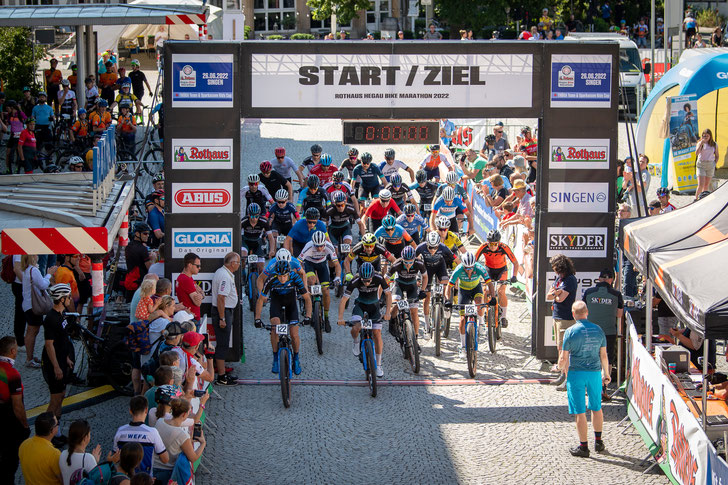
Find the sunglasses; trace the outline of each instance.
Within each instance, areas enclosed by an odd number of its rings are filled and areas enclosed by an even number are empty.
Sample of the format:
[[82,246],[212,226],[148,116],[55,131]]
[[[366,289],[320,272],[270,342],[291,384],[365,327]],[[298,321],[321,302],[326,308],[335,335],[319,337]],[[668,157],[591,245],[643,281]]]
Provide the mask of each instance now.
[[248,184],[249,186],[253,186],[257,187],[258,185],[258,183],[257,182],[253,183],[254,182],[249,182]]
[[198,269],[201,268],[201,264],[194,264],[192,265],[198,268]]
[[385,228],[386,233],[387,232],[391,232],[395,230],[395,228]]
[[307,225],[316,225],[317,221],[306,221]]
[[446,232],[449,230],[446,228],[438,228],[438,232]]
[[496,130],[495,133],[503,133],[503,130]]
[[284,205],[288,202],[286,201],[277,201],[277,204],[282,205]]
[[413,217],[416,215],[414,214],[406,214],[407,219],[408,218]]

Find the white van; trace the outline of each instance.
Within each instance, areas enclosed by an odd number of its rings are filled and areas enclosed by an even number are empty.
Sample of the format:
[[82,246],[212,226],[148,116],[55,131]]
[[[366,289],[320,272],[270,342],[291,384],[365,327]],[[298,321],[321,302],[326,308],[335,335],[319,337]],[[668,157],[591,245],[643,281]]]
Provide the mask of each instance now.
[[[570,33],[565,37],[565,41],[579,42],[602,41],[615,41],[619,43],[620,49],[620,64],[619,68],[620,76],[620,109],[631,114],[638,115],[641,110],[643,102],[646,97],[646,82],[638,49],[635,43],[625,36],[618,33]],[[627,99],[623,99],[622,91]]]

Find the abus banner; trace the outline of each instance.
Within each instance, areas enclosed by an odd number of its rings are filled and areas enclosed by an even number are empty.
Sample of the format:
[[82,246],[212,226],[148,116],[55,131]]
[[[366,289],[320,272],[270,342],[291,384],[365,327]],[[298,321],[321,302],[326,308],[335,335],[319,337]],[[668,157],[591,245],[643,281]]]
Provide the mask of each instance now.
[[183,258],[186,254],[191,252],[195,253],[202,258],[222,258],[228,253],[232,251],[232,228],[174,228],[172,231],[172,258]]
[[233,140],[229,138],[227,139],[172,139],[172,145],[173,155],[172,168],[185,170],[194,169],[233,169]]
[[559,254],[563,254],[571,258],[592,258],[594,257],[605,258],[607,253],[607,227],[549,227],[547,241],[548,244],[547,255],[549,257]]
[[551,60],[551,94],[550,99],[551,107],[592,108],[611,108],[611,85],[612,57],[608,55],[593,55],[553,54]]
[[232,213],[233,205],[232,191],[233,183],[172,183],[172,213]]
[[610,141],[607,139],[570,139],[552,138],[550,141],[550,156],[549,169],[603,169],[605,170],[609,168],[609,145]]
[[529,54],[411,54],[401,55],[369,54],[266,54],[251,55],[252,106],[258,108],[434,108],[466,107],[471,108],[532,107],[533,56]]
[[605,213],[609,212],[609,183],[559,182],[549,182],[548,187],[548,212],[554,213],[556,212],[599,213]]
[[[204,293],[204,297],[202,303],[212,303],[212,280],[215,273],[198,273],[197,275],[193,275],[192,277],[196,285],[201,288]],[[180,273],[172,273],[172,281],[175,282]],[[176,285],[172,284],[172,296],[176,297],[175,289]]]

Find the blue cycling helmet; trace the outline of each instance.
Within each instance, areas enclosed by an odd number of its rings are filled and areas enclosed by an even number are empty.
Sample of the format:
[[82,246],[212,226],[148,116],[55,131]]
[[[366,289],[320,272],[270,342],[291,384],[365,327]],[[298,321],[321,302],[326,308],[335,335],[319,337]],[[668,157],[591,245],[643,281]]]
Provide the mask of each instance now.
[[366,262],[361,265],[359,272],[360,277],[363,279],[369,279],[373,277],[373,275],[374,269],[372,264],[368,262]]
[[259,216],[261,212],[261,210],[260,206],[256,203],[250,203],[247,208],[247,212],[248,216],[252,217],[255,216]]
[[396,225],[396,220],[394,216],[390,214],[383,218],[381,223],[383,228],[388,229],[393,229]]
[[331,155],[327,154],[322,154],[321,157],[320,162],[322,166],[327,167],[331,165],[333,161]]
[[279,258],[276,262],[275,267],[275,272],[280,275],[289,273],[290,271],[290,263],[287,261],[280,259]]
[[401,254],[402,259],[409,262],[414,260],[416,256],[415,249],[411,246],[407,245],[409,246],[404,247]]
[[397,174],[395,174],[391,176],[391,184],[394,186],[400,186],[402,183],[402,179],[401,175]]
[[79,108],[77,112],[79,114],[77,115],[85,114],[88,112],[83,108]]
[[97,103],[99,107],[108,107],[108,103],[107,100],[103,99],[99,99]]

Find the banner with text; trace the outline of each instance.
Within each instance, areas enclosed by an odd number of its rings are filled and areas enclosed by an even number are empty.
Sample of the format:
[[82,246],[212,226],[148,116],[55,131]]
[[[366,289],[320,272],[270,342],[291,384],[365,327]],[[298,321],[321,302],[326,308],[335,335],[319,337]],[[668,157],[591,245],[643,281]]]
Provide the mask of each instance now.
[[611,104],[611,91],[612,57],[608,55],[587,55],[553,54],[551,62],[551,89],[550,102],[552,108],[609,108]]
[[234,77],[233,64],[234,55],[220,54],[216,55],[198,54],[172,54],[172,106],[180,108],[200,107],[205,108],[233,108]]
[[667,98],[670,105],[669,131],[673,168],[677,190],[688,190],[697,188],[697,180],[695,172],[696,154],[696,146],[700,138],[698,123],[698,104],[696,95],[685,95],[683,96],[675,96]]

